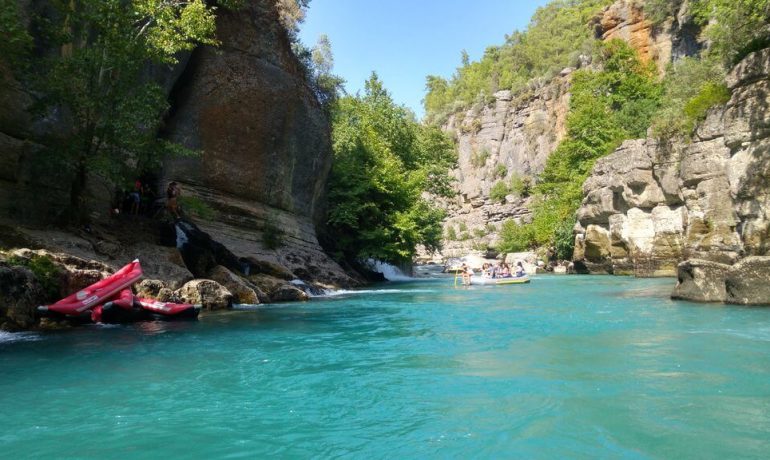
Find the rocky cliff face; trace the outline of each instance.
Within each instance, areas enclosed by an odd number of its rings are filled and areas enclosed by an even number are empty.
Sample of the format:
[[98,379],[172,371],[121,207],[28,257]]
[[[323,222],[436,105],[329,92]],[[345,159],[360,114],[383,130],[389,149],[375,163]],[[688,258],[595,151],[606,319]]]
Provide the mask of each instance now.
[[671,0],[677,13],[657,26],[647,18],[645,2],[637,0],[618,0],[606,9],[595,21],[597,37],[603,40],[621,39],[629,43],[639,54],[641,59],[646,62],[654,62],[662,74],[667,65],[671,62],[683,57],[695,55],[701,49],[702,45],[698,38],[700,31],[698,26],[694,24],[689,13],[689,0]]
[[499,180],[509,186],[513,177],[530,178],[542,171],[548,156],[556,147],[564,134],[566,117],[569,106],[569,85],[571,69],[567,69],[549,84],[523,95],[513,96],[510,91],[501,91],[495,94],[495,102],[477,111],[472,109],[450,117],[444,129],[456,135],[458,148],[458,168],[452,172],[457,181],[458,198],[445,204],[450,214],[444,225],[445,234],[455,232],[457,239],[445,241],[443,256],[454,257],[495,244],[500,223],[511,218],[526,222],[530,215],[526,200],[513,195],[507,196],[505,202],[496,202],[490,198],[490,190]]
[[760,277],[767,285],[766,272],[759,269],[766,264],[770,242],[770,102],[770,49],[748,55],[727,77],[732,96],[725,106],[711,110],[691,141],[662,144],[652,139],[629,141],[614,153],[598,162],[591,177],[584,185],[585,200],[579,211],[575,258],[584,262],[589,271],[671,276],[678,274],[680,282],[674,296],[685,298],[743,303],[768,303],[770,296],[759,302],[756,293],[746,291],[746,279]]
[[[166,162],[164,183],[173,180],[181,182],[184,195],[195,197],[213,209],[213,214],[197,222],[201,228],[240,257],[260,259],[282,264],[291,270],[299,270],[314,281],[327,284],[350,284],[351,280],[323,253],[316,238],[315,223],[322,217],[325,185],[332,159],[329,121],[312,93],[293,53],[286,33],[279,23],[273,1],[248,2],[244,10],[220,13],[217,24],[217,34],[222,46],[196,50],[172,94],[174,111],[168,122],[166,136],[172,140],[202,152],[199,158],[170,160]],[[272,250],[264,244],[265,234],[270,232],[282,234],[280,247]]]
[[[513,95],[508,91],[501,91],[495,94],[495,101],[486,107],[457,114],[449,119],[444,129],[457,137],[459,164],[453,175],[457,178],[458,199],[445,204],[449,214],[444,226],[446,234],[454,234],[458,238],[445,240],[442,257],[456,257],[497,244],[499,223],[509,219],[525,223],[531,218],[527,200],[509,194],[504,203],[495,202],[489,197],[491,188],[499,181],[509,184],[513,176],[534,177],[543,170],[548,156],[558,145],[564,135],[569,103],[570,75],[573,69],[568,68],[546,85],[523,94]],[[658,26],[645,18],[643,1],[619,0],[596,17],[592,24],[599,39],[608,40],[619,38],[627,41],[640,53],[643,59],[654,62],[662,73],[671,61],[697,52],[701,46],[697,39],[698,32],[687,13],[687,1],[679,2],[679,13]]]
[[[314,230],[324,213],[324,193],[331,162],[330,122],[315,97],[294,54],[287,33],[280,23],[274,0],[254,0],[237,11],[218,10],[217,37],[222,45],[216,48],[202,47],[187,55],[174,68],[148,67],[146,76],[159,82],[168,92],[172,107],[162,136],[201,152],[201,157],[170,160],[165,164],[159,185],[161,191],[170,180],[181,182],[182,196],[209,210],[194,217],[200,228],[239,258],[282,265],[283,273],[322,285],[348,285],[356,283],[322,251]],[[48,222],[62,210],[68,196],[68,179],[43,180],[31,170],[43,142],[56,132],[57,126],[31,116],[28,110],[33,98],[0,61],[0,216],[9,224],[21,221]],[[96,221],[107,221],[111,186],[93,181],[97,185],[90,197],[91,217]],[[48,191],[64,184],[60,193],[37,193],[41,187]],[[273,244],[267,245],[263,241],[271,238]],[[30,2],[23,3],[26,12]]]

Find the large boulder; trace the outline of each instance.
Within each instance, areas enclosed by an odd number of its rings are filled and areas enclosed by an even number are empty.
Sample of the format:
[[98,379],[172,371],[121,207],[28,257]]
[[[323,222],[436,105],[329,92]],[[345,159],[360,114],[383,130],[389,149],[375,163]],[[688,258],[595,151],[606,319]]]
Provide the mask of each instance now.
[[692,259],[678,264],[678,282],[671,295],[672,299],[678,299],[705,302],[724,302],[727,297],[725,283],[730,266],[726,264],[697,259]]
[[274,277],[269,275],[259,274],[248,276],[249,281],[267,296],[266,302],[300,301],[309,300],[308,294],[297,286],[283,279]]
[[0,329],[8,331],[17,331],[31,328],[35,323],[35,308],[45,302],[45,294],[40,284],[32,272],[25,267],[0,265]]
[[241,304],[260,304],[258,292],[258,288],[241,277],[235,274],[223,266],[216,266],[209,274],[209,278],[219,283],[229,290],[234,296],[234,302]]
[[306,292],[291,284],[284,284],[270,294],[270,300],[273,302],[296,301],[305,301],[310,299]]
[[112,274],[114,270],[106,264],[92,260],[88,260],[62,253],[56,253],[45,250],[18,249],[11,252],[9,257],[25,265],[44,262],[55,268],[60,273],[60,281],[59,296],[64,297],[91,285]]
[[726,301],[731,304],[754,305],[770,305],[770,256],[752,256],[745,258],[731,267],[725,279],[726,297]]
[[234,296],[228,289],[213,280],[197,279],[187,283],[181,288],[173,292],[182,302],[194,304],[200,304],[205,310],[218,310],[230,308],[232,305]]
[[151,279],[145,279],[135,286],[135,290],[138,297],[157,300],[163,302],[174,302],[178,303],[182,301],[179,296],[175,294],[173,290],[166,285],[163,281]]

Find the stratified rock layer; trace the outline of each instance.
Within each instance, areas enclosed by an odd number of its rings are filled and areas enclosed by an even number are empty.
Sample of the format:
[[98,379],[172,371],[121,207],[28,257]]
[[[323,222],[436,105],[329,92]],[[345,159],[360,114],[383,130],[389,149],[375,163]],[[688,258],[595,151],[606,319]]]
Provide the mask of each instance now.
[[598,161],[591,176],[584,185],[584,201],[579,211],[575,258],[582,261],[592,272],[628,273],[671,276],[678,273],[680,282],[674,294],[678,298],[748,304],[770,303],[770,294],[758,287],[770,285],[770,271],[761,269],[765,261],[749,256],[766,257],[770,241],[770,81],[770,48],[749,55],[730,72],[727,82],[733,96],[725,106],[712,109],[690,142],[660,143],[652,139],[628,141],[611,155]]
[[[324,285],[350,285],[355,283],[321,249],[316,236],[315,225],[322,217],[325,186],[331,164],[330,126],[291,50],[287,34],[279,24],[273,2],[256,1],[235,12],[221,12],[217,22],[218,48],[204,47],[196,51],[172,95],[175,110],[168,124],[167,137],[202,152],[199,158],[171,160],[166,163],[165,182],[173,180],[182,183],[182,197],[194,198],[211,209],[210,215],[197,217],[196,222],[201,229],[239,258],[261,260],[281,265],[290,271],[300,270],[314,283]],[[265,244],[270,239],[277,244]]]

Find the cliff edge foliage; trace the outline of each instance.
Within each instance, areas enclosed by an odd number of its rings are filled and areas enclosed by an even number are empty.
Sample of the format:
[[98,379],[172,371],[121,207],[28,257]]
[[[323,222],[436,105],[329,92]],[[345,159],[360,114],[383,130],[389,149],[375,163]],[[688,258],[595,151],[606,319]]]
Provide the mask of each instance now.
[[515,31],[506,37],[503,45],[488,47],[480,61],[471,62],[466,52],[462,52],[462,64],[450,79],[437,76],[428,76],[426,84],[427,93],[424,102],[427,123],[440,124],[451,114],[476,104],[487,104],[495,91],[510,90],[515,93],[534,87],[550,79],[567,66],[576,66],[581,55],[591,55],[596,41],[593,32],[587,25],[603,8],[611,4],[614,0],[555,0],[537,10],[525,32]]

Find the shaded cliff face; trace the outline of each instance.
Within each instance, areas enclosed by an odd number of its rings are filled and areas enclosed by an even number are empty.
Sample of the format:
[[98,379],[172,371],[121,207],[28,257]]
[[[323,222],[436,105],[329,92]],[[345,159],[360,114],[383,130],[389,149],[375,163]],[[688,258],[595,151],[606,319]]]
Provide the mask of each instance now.
[[[250,1],[241,11],[221,13],[217,21],[217,35],[222,44],[217,48],[204,47],[196,50],[172,93],[173,112],[167,123],[166,137],[201,152],[201,157],[167,160],[164,174],[165,182],[173,180],[182,183],[183,195],[196,197],[213,210],[212,215],[197,222],[200,227],[238,256],[281,263],[288,268],[305,274],[304,278],[322,283],[349,284],[349,280],[342,270],[323,253],[316,238],[315,223],[322,217],[324,192],[332,158],[329,121],[313,95],[291,49],[287,34],[280,25],[273,1]],[[282,236],[282,245],[275,250],[264,245],[265,233],[278,231]]]
[[[735,301],[739,303],[770,303],[770,296],[760,302],[737,287],[746,283],[727,282],[734,270],[744,271],[762,264],[770,248],[770,112],[770,48],[747,56],[728,76],[728,85],[733,94],[725,107],[713,109],[698,128],[692,141],[663,145],[652,139],[629,141],[611,155],[598,161],[592,176],[584,185],[585,200],[578,214],[579,222],[575,258],[584,261],[589,271],[673,276],[677,273],[681,281],[677,296],[699,300]],[[703,279],[710,279],[718,286],[704,287]],[[687,258],[691,263],[676,266]]]
[[202,152],[200,159],[168,161],[166,176],[190,184],[206,187],[241,198],[251,199],[305,217],[315,217],[331,162],[330,129],[329,121],[314,98],[291,50],[288,38],[278,21],[277,14],[270,1],[249,2],[245,10],[221,12],[217,22],[217,36],[222,44],[219,48],[204,47],[196,51],[172,95],[173,114],[168,121],[167,136],[172,140]]
[[[323,216],[324,191],[331,164],[330,123],[309,87],[272,0],[254,0],[238,11],[218,10],[217,37],[222,45],[216,48],[202,47],[180,57],[180,63],[172,67],[148,64],[144,77],[158,82],[168,92],[171,109],[162,135],[202,153],[199,157],[167,160],[161,178],[161,190],[173,179],[181,183],[183,197],[197,199],[211,210],[204,217],[195,218],[201,228],[238,257],[249,260],[277,263],[294,276],[323,285],[349,285],[355,283],[321,250],[314,228]],[[32,170],[42,143],[61,129],[50,121],[62,123],[61,117],[32,117],[27,110],[34,99],[3,64],[0,56],[0,204],[0,216],[11,218],[10,222],[26,221],[49,223],[61,212],[68,193],[69,180],[59,172],[56,178],[48,179]],[[89,176],[89,216],[96,222],[108,222],[113,186]],[[62,188],[61,192],[41,193],[58,187]],[[28,11],[29,2],[24,2],[24,11]],[[271,238],[276,244],[264,245]]]

